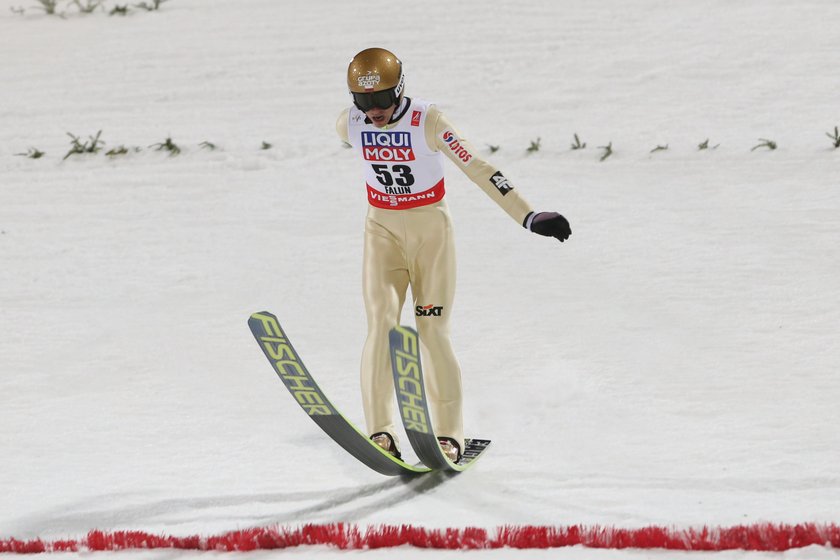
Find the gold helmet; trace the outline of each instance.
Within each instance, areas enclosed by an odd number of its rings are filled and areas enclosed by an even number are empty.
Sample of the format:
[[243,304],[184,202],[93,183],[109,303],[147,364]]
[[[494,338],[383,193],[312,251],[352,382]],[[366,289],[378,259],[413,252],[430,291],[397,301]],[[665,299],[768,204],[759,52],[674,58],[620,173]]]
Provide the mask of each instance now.
[[401,61],[390,51],[380,48],[369,48],[358,53],[350,62],[347,73],[347,83],[354,100],[354,104],[362,111],[367,111],[375,107],[386,109],[393,105],[399,104],[404,92],[404,77]]

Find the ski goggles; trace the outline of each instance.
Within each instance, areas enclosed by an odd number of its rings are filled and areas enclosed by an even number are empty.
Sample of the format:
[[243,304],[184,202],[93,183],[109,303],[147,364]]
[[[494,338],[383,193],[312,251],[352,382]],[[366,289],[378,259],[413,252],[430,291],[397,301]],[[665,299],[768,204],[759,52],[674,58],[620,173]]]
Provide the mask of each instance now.
[[374,108],[387,109],[397,104],[398,98],[395,92],[395,88],[391,88],[386,90],[375,92],[369,92],[362,93],[352,92],[354,103],[359,110],[366,112]]

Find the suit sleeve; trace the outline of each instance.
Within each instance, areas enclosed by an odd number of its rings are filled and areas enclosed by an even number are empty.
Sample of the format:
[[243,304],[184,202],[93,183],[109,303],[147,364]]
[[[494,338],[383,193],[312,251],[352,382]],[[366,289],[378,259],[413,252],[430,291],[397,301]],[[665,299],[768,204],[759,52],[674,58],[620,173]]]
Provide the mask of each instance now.
[[526,220],[533,210],[529,203],[522,197],[500,170],[479,156],[471,144],[463,138],[452,124],[435,106],[431,106],[427,113],[425,133],[428,145],[434,149],[442,152],[463,172],[509,215],[518,223],[524,226]]
[[349,107],[340,114],[336,123],[336,130],[340,138],[344,142],[350,144],[349,139]]

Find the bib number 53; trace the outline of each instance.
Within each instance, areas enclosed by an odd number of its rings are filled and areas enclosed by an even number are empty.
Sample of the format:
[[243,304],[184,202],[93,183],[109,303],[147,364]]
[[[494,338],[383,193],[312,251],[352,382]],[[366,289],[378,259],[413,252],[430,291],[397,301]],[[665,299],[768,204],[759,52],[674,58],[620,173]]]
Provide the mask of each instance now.
[[415,179],[411,173],[411,168],[406,165],[394,165],[390,167],[386,164],[374,164],[372,167],[380,184],[384,186],[393,186],[394,184],[407,187],[414,184]]

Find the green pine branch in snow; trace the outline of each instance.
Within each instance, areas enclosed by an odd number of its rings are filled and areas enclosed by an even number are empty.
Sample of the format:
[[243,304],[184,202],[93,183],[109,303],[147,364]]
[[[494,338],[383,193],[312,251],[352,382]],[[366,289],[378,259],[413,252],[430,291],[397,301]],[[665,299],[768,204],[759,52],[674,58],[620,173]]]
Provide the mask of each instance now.
[[773,150],[777,149],[777,145],[775,141],[761,138],[759,138],[760,143],[752,148],[751,151],[761,148],[768,148],[769,150]]
[[105,155],[112,158],[118,156],[128,154],[129,150],[126,146],[122,145],[111,149],[107,151]]
[[532,153],[540,150],[541,140],[542,139],[538,137],[535,141],[533,139],[530,144],[526,151],[529,153]]
[[835,149],[840,148],[840,129],[835,125],[833,136],[830,132],[825,134],[832,140],[833,146]]
[[65,160],[71,156],[76,154],[97,153],[102,149],[104,142],[100,140],[102,130],[99,130],[95,136],[90,136],[88,141],[82,142],[80,138],[68,132],[67,134],[71,139],[71,148],[64,157],[63,160]]
[[15,156],[19,156],[26,157],[32,159],[39,159],[45,155],[45,153],[37,149],[38,148],[31,147],[27,153],[23,153],[15,154]]
[[658,145],[653,149],[651,150],[650,154],[660,151],[666,151],[669,149],[669,145],[665,143],[664,147],[663,145]]
[[[262,141],[261,150],[268,150],[272,148],[273,146],[272,144],[266,141]],[[344,147],[353,147],[346,143],[345,142],[346,146]]]
[[705,141],[701,142],[698,146],[698,150],[716,149],[718,148],[720,144],[715,145],[710,148],[709,144],[710,140],[707,138]]
[[124,6],[115,5],[109,13],[109,16],[118,15],[125,16],[128,12],[128,5],[122,5]]
[[91,13],[101,6],[104,0],[84,0],[84,2],[81,0],[72,0],[72,5],[74,5],[79,9],[80,13],[88,14]]
[[500,146],[498,145],[492,145],[488,144],[488,148],[489,148],[491,154],[497,152],[500,148]]
[[600,159],[601,163],[602,162],[606,160],[608,158],[613,154],[612,143],[610,142],[605,146],[600,146],[599,149],[601,149],[606,150]]
[[42,10],[48,15],[55,15],[58,4],[58,0],[37,0],[38,5],[34,8],[37,9]]
[[177,155],[181,153],[180,147],[173,142],[171,137],[167,137],[164,142],[159,143],[148,146],[151,148],[155,148],[156,151],[168,151],[171,157]]
[[586,147],[586,143],[581,141],[577,133],[574,133],[574,141],[571,145],[571,150],[576,150],[585,149]]
[[147,3],[145,1],[135,5],[135,7],[149,11],[154,11],[159,10],[161,4],[169,0],[153,0]]

